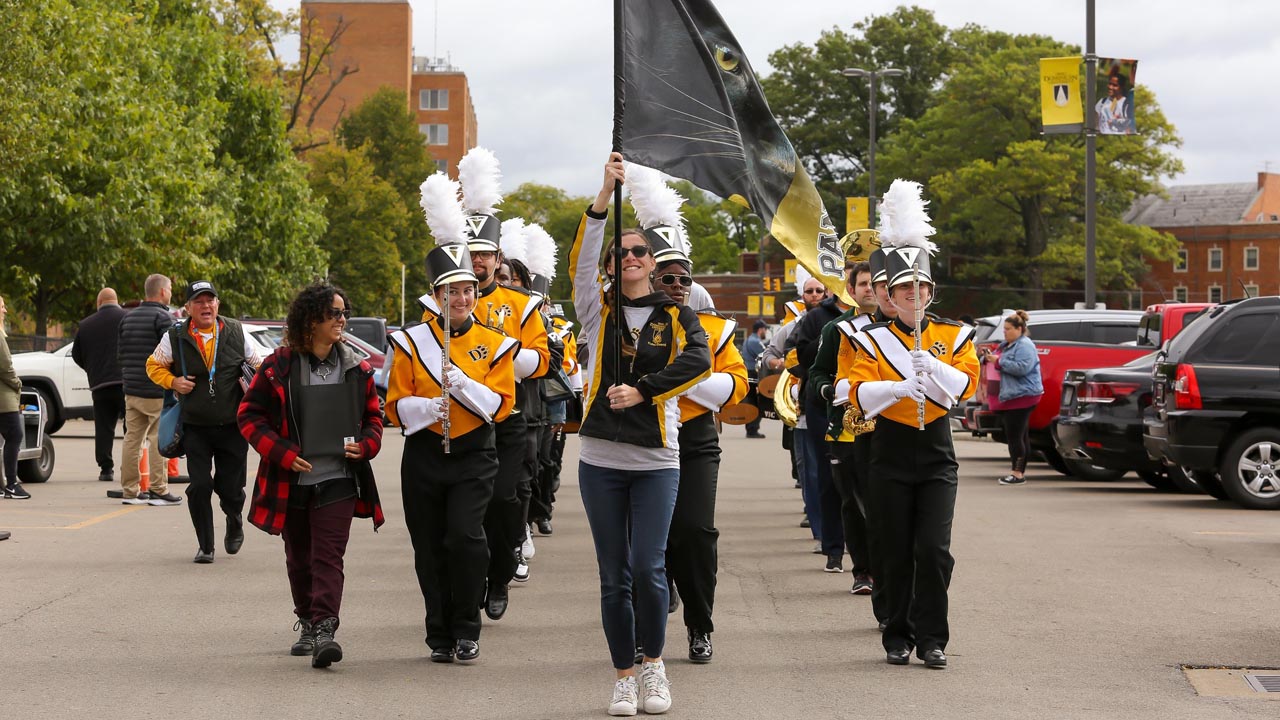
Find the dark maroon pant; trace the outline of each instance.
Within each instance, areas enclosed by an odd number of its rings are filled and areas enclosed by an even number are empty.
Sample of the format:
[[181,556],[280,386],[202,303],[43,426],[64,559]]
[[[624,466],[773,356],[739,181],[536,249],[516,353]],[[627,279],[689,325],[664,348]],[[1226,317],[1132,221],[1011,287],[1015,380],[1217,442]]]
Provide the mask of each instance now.
[[288,507],[283,535],[287,570],[297,617],[308,622],[317,622],[331,617],[338,619],[344,584],[344,557],[353,519],[355,497],[317,507]]

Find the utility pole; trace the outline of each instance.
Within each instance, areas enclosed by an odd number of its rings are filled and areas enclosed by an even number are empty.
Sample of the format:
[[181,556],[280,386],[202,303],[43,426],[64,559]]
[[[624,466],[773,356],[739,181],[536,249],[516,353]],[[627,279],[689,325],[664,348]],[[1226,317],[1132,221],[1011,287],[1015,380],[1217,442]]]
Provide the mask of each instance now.
[[1086,0],[1085,99],[1085,123],[1084,128],[1086,156],[1085,201],[1086,258],[1085,273],[1085,307],[1090,310],[1095,306],[1097,294],[1096,251],[1096,160],[1097,116],[1094,106],[1098,59],[1095,44],[1095,0]]
[[869,70],[858,68],[847,68],[839,72],[846,77],[864,77],[869,79],[869,132],[868,167],[869,192],[868,197],[868,210],[869,226],[874,229],[876,225],[876,194],[875,171],[876,128],[878,112],[877,87],[879,78],[888,77],[896,77],[905,74],[905,70],[894,68],[885,68],[874,70]]

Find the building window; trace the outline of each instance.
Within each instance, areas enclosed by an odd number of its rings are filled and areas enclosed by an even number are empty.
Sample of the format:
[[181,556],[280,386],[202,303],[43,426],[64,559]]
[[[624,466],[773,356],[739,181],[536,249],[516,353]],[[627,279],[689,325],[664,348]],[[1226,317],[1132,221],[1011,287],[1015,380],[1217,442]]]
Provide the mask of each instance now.
[[425,136],[427,144],[432,145],[448,145],[448,132],[449,128],[447,124],[419,124],[419,131]]
[[1177,257],[1174,263],[1174,272],[1180,272],[1184,273],[1188,271],[1189,259],[1189,252],[1186,248],[1177,250]]
[[1259,289],[1258,285],[1254,284],[1249,284],[1244,287],[1245,292],[1248,297],[1257,297],[1259,294]]
[[1213,285],[1208,288],[1208,302],[1213,303],[1218,303],[1222,302],[1222,287],[1218,285]]
[[436,166],[436,170],[441,173],[448,174],[449,169],[448,160],[446,159],[434,159]]
[[1183,303],[1187,302],[1188,291],[1186,286],[1176,286],[1174,289],[1174,302]]
[[1244,249],[1244,270],[1259,270],[1259,248],[1255,247],[1248,247]]
[[1223,266],[1223,253],[1221,248],[1212,248],[1208,250],[1208,271],[1221,271]]
[[424,89],[420,91],[420,110],[448,110],[448,89]]

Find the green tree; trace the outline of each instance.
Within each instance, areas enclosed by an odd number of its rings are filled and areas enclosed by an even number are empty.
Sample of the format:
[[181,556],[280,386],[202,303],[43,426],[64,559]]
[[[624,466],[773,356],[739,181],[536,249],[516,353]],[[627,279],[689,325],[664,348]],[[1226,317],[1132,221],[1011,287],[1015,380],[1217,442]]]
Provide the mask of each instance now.
[[[321,242],[329,254],[328,278],[347,292],[356,313],[400,319],[400,298],[398,290],[401,259],[396,246],[396,232],[405,225],[407,212],[394,186],[378,177],[363,148],[351,149],[331,145],[311,152],[309,178],[312,191],[324,199],[327,228]],[[409,287],[408,292],[425,291],[425,287],[417,289]]]
[[[967,286],[1027,288],[1019,298],[1026,307],[1044,307],[1044,290],[1083,280],[1084,153],[1082,137],[1040,135],[1038,58],[1079,54],[1079,49],[1041,36],[1013,36],[970,27],[957,34],[959,46],[967,49],[927,112],[918,119],[906,119],[884,146],[885,175],[920,180],[935,203],[931,207],[952,282]],[[1160,191],[1158,179],[1181,172],[1181,164],[1169,151],[1181,143],[1151,92],[1138,88],[1137,121],[1143,135],[1098,139],[1098,276],[1100,289],[1129,289],[1138,283],[1149,258],[1171,260],[1177,246],[1171,237],[1146,228],[1125,225],[1121,215],[1139,195]],[[1010,301],[1007,296],[991,299],[991,308]]]

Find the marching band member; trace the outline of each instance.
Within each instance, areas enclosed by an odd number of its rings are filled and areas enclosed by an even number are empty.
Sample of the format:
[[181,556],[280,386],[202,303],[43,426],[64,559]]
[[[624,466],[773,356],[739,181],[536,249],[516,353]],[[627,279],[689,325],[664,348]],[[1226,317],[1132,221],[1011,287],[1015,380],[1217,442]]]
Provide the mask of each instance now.
[[885,247],[888,298],[899,314],[892,322],[872,324],[854,336],[857,352],[849,378],[838,383],[835,393],[845,397],[866,420],[878,420],[871,438],[871,476],[878,487],[873,494],[884,556],[884,583],[888,618],[881,636],[889,664],[907,665],[913,647],[928,668],[944,668],[948,664],[945,650],[949,637],[947,592],[954,564],[950,544],[958,471],[948,418],[949,407],[973,395],[979,367],[972,340],[972,328],[956,321],[926,318],[924,310],[934,297],[928,257],[937,247],[926,239],[935,232],[924,209],[920,184],[895,179],[880,210],[890,221],[880,237]]
[[[601,582],[601,615],[616,676],[609,714],[634,715],[639,705],[649,714],[667,712],[672,702],[662,656],[669,601],[664,554],[679,485],[678,397],[710,375],[711,360],[706,335],[694,312],[653,289],[649,278],[655,267],[650,241],[642,231],[626,231],[611,248],[607,272],[613,273],[613,258],[621,259],[622,271],[606,291],[599,267],[608,209],[616,185],[625,175],[621,153],[610,154],[601,190],[579,224],[570,259],[574,301],[584,346],[589,348],[584,416],[580,431],[579,487],[594,541]],[[638,689],[634,665],[637,625],[645,644]],[[622,317],[615,317],[612,299],[621,301]]]
[[490,552],[484,613],[494,621],[504,616],[509,602],[509,585],[520,563],[516,551],[526,538],[525,507],[531,492],[531,478],[537,459],[524,409],[538,389],[521,381],[545,375],[551,360],[546,329],[539,309],[544,301],[526,289],[501,286],[495,277],[500,264],[500,224],[494,213],[501,202],[499,163],[490,151],[476,146],[463,157],[458,166],[466,222],[467,244],[478,285],[473,315],[476,321],[520,342],[514,361],[517,385],[515,410],[496,425],[496,442],[501,467],[485,519],[485,530]]
[[[681,411],[679,433],[680,481],[667,544],[666,568],[684,607],[683,615],[689,644],[688,657],[694,663],[709,663],[714,655],[710,636],[714,629],[712,618],[717,572],[717,544],[719,533],[715,526],[715,502],[721,451],[714,414],[724,406],[741,402],[748,392],[746,367],[734,342],[736,323],[708,309],[699,311],[698,319],[706,333],[712,361],[711,375],[683,394],[678,403]],[[679,207],[685,200],[655,171],[633,164],[627,168],[628,186],[638,219],[654,255],[656,287],[679,305],[697,307],[691,293],[693,284],[687,237]]]
[[[426,606],[426,639],[434,662],[470,661],[479,657],[480,614],[489,552],[483,522],[500,471],[494,424],[504,421],[512,410],[516,394],[514,360],[520,343],[473,320],[478,284],[464,239],[465,220],[456,202],[457,184],[438,173],[423,184],[423,206],[438,246],[425,258],[433,292],[424,299],[432,314],[427,321],[393,333],[386,411],[389,421],[403,428],[407,436],[401,466],[402,489],[406,522],[414,548],[416,573]],[[450,331],[446,340],[441,307],[449,314]]]

